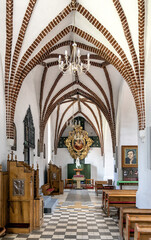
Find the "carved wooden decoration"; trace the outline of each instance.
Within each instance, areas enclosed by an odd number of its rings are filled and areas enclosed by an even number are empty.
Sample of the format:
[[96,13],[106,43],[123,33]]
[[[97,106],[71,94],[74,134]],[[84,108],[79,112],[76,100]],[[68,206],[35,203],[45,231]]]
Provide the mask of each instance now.
[[13,179],[13,195],[16,196],[23,196],[24,194],[24,180],[20,179]]
[[72,158],[77,159],[79,157],[80,160],[84,159],[87,155],[91,145],[92,145],[93,141],[92,139],[88,137],[88,135],[87,131],[84,130],[83,131],[81,126],[77,125],[74,129],[74,130],[69,132],[69,135],[65,142],[65,143]]

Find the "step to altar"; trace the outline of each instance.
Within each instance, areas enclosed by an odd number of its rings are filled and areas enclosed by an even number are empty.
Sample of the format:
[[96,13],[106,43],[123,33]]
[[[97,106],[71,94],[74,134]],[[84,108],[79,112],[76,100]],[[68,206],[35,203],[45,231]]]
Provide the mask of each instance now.
[[47,214],[53,213],[54,210],[58,203],[58,199],[54,199],[50,196],[43,196],[44,204],[44,213]]

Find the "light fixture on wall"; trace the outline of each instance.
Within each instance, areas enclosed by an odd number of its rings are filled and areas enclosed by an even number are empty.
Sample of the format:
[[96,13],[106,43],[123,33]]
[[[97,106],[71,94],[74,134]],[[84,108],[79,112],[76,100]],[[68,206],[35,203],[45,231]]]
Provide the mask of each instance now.
[[77,45],[75,41],[75,15],[76,7],[75,7],[72,9],[74,14],[74,31],[73,29],[74,35],[74,41],[72,45],[72,49],[70,57],[69,58],[67,50],[65,50],[65,55],[63,60],[61,57],[61,55],[59,55],[59,59],[58,60],[59,64],[59,68],[65,75],[65,73],[68,74],[68,73],[73,74],[75,75],[76,73],[80,74],[80,73],[84,72],[84,73],[88,71],[90,66],[90,54],[88,53],[87,55],[86,64],[82,63],[81,58],[81,56],[80,49],[77,49]]

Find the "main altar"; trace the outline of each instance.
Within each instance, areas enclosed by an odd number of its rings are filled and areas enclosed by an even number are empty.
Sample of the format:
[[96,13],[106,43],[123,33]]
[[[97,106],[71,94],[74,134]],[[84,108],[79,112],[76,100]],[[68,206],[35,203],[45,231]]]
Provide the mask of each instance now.
[[[81,181],[84,181],[86,176],[82,173],[83,169],[80,163],[80,160],[83,160],[87,155],[91,145],[92,145],[93,141],[93,140],[88,137],[88,135],[87,131],[81,129],[83,128],[79,125],[74,125],[74,130],[69,132],[69,135],[65,142],[65,144],[67,147],[69,152],[73,159],[75,159],[76,163],[76,165],[73,169],[74,173],[73,174],[70,178],[68,176],[68,179],[73,179],[71,180],[76,181],[76,189],[81,189]],[[68,165],[69,167],[69,164]],[[72,165],[73,167],[73,164]],[[68,173],[69,175],[69,172]]]
[[81,185],[81,181],[84,181],[85,178],[84,175],[80,174],[80,172],[84,169],[81,169],[77,168],[79,169],[74,169],[75,172],[76,170],[76,174],[72,176],[74,177],[72,178],[75,182],[76,181],[77,184],[76,189],[82,189]]

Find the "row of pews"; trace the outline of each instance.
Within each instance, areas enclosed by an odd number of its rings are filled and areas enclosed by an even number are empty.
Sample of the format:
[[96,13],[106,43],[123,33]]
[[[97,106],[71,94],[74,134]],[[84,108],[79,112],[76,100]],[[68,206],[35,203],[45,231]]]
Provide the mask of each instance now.
[[134,239],[135,240],[146,240],[150,238],[151,238],[151,209],[139,209],[135,207],[136,208],[122,208],[121,207],[120,212],[119,227],[121,240],[123,237],[125,240],[129,240],[132,236]]
[[136,190],[117,190],[113,189],[115,190],[102,190],[102,208],[107,215],[108,216],[110,216],[111,212],[111,207],[116,207],[119,211],[118,210],[119,216],[119,221],[120,239],[130,240],[131,236],[134,240],[147,240],[151,238],[151,209],[140,209],[136,208]]

